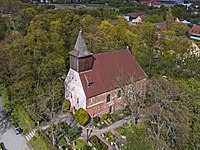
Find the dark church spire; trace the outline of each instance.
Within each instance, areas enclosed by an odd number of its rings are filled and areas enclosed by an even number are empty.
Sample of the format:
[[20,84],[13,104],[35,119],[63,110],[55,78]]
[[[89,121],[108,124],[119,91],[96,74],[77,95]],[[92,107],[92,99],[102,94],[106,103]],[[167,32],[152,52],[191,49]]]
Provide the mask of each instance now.
[[81,72],[86,71],[92,69],[94,61],[93,53],[92,53],[87,49],[86,44],[83,37],[82,32],[80,29],[78,36],[75,46],[73,50],[69,52],[70,62],[70,68],[78,72]]
[[88,50],[84,39],[82,34],[82,30],[80,30],[78,36],[78,37],[74,48],[75,49],[68,53],[71,55],[76,57],[77,58],[81,58],[93,55],[93,53],[92,53]]

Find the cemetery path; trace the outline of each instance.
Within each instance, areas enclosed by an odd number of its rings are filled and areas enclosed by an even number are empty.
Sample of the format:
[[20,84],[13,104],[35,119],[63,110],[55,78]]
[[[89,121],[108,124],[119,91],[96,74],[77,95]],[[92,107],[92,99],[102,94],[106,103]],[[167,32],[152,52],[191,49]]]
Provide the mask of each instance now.
[[127,122],[129,120],[131,120],[131,117],[129,116],[125,118],[114,123],[113,123],[109,126],[102,129],[92,128],[87,128],[89,129],[88,132],[88,134],[86,128],[83,128],[81,135],[82,137],[87,138],[87,136],[89,137],[95,135],[100,135],[104,133],[105,132],[110,131],[116,128],[121,126]]

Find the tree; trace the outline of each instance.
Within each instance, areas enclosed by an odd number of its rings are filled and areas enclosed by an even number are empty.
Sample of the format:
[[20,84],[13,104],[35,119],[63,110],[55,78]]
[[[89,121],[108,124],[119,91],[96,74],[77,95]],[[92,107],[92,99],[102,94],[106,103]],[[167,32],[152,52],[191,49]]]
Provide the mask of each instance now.
[[185,101],[186,94],[182,93],[177,84],[172,81],[169,81],[165,79],[161,78],[155,79],[157,78],[153,78],[149,83],[149,87],[147,93],[147,97],[149,97],[147,103],[151,103],[147,107],[145,115],[146,119],[146,123],[148,127],[151,131],[157,145],[157,148],[160,149],[166,148],[167,149],[174,149],[175,147],[179,147],[180,145],[184,143],[185,139],[182,138],[184,137],[188,137],[188,132],[189,128],[188,124],[189,116],[189,111],[182,101]]
[[108,19],[110,15],[110,11],[109,8],[108,3],[105,3],[103,10],[103,16],[104,20],[107,20]]
[[0,40],[3,40],[5,36],[7,27],[6,22],[3,18],[0,18]]
[[169,30],[173,30],[174,28],[174,17],[172,11],[172,10],[173,9],[169,8],[166,14],[166,19],[165,24],[166,22],[166,29]]
[[144,41],[141,44],[142,47],[143,45],[143,49],[141,51],[143,58],[142,57],[143,65],[146,69],[148,74],[151,75],[152,75],[152,69],[153,57],[154,57],[156,52],[155,50],[155,46],[156,42],[158,39],[157,31],[158,31],[157,27],[153,24],[147,22],[147,23],[144,24],[142,28],[141,40]]
[[163,20],[162,16],[155,14],[153,15],[149,15],[145,18],[144,18],[146,22],[157,23],[159,23],[163,21]]
[[[119,88],[122,92],[122,99],[123,99],[125,104],[129,109],[131,113],[131,115],[133,126],[135,126],[139,117],[141,114],[141,110],[143,102],[143,98],[145,97],[145,83],[143,83],[139,81],[137,82],[134,75],[129,75],[128,81],[130,82],[129,84],[125,84],[125,78],[123,74],[120,76],[116,77],[116,81],[115,83]],[[142,89],[138,89],[139,85],[139,83],[141,87],[142,85]]]

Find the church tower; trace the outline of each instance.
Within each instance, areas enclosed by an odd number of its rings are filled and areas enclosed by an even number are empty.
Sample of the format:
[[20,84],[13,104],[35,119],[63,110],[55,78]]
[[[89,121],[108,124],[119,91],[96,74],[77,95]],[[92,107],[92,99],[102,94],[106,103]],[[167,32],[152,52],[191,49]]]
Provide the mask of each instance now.
[[93,53],[92,53],[87,49],[86,44],[83,37],[82,32],[80,29],[78,36],[75,46],[73,50],[69,52],[70,62],[70,68],[78,72],[81,72],[86,71],[92,69],[94,60],[93,55]]

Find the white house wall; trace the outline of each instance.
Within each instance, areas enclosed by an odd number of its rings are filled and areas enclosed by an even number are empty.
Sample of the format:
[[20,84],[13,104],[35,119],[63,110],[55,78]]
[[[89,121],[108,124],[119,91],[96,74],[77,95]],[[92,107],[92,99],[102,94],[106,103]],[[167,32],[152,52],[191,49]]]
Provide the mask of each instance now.
[[72,69],[70,69],[67,76],[65,80],[65,98],[69,100],[70,100],[71,104],[71,106],[76,108],[77,109],[82,108],[86,109],[86,96],[84,91],[83,88],[80,78],[79,73],[75,71]]

